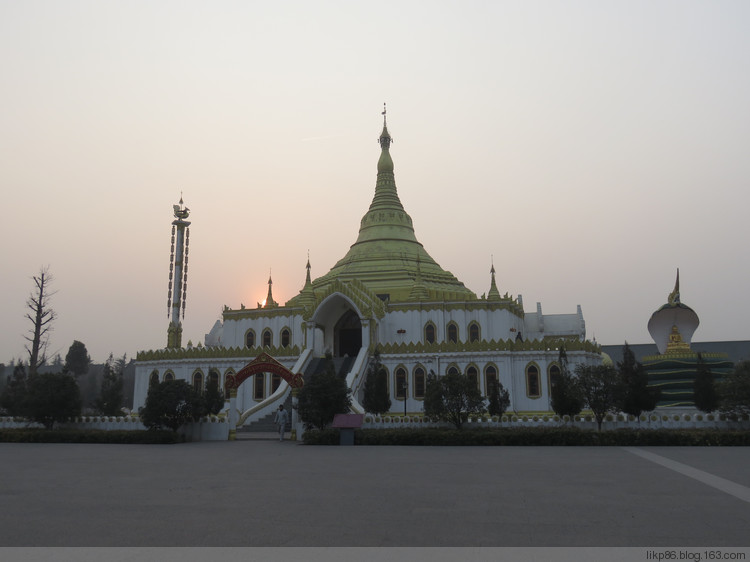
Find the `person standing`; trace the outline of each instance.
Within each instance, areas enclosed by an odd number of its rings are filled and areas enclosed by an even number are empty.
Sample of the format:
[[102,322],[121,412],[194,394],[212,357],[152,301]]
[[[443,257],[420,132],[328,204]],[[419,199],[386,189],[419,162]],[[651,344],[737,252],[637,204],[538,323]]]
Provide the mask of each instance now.
[[276,416],[275,422],[279,425],[279,440],[282,441],[284,440],[284,435],[286,426],[288,419],[288,414],[283,405],[280,405],[278,410]]

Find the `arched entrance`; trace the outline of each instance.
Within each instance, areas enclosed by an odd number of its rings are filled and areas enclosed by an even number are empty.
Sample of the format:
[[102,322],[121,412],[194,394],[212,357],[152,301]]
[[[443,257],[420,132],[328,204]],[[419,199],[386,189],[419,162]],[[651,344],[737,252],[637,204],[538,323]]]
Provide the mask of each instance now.
[[321,357],[328,352],[332,353],[334,357],[356,357],[364,345],[366,346],[370,336],[369,328],[360,311],[350,296],[337,291],[328,296],[319,304],[311,318],[308,327],[313,335],[308,341],[308,346],[312,347],[315,357]]
[[334,356],[341,357],[346,356],[355,357],[362,346],[362,325],[359,316],[352,310],[347,310],[341,317],[334,326]]
[[[272,357],[266,353],[262,353],[235,374],[227,374],[225,384],[230,398],[229,423],[230,421],[229,436],[230,441],[235,439],[238,420],[236,405],[237,390],[242,383],[250,377],[260,373],[270,373],[278,375],[286,381],[292,389],[292,402],[296,405],[297,390],[303,386],[303,375],[299,373],[294,373]],[[292,427],[296,427],[296,409],[292,410]]]

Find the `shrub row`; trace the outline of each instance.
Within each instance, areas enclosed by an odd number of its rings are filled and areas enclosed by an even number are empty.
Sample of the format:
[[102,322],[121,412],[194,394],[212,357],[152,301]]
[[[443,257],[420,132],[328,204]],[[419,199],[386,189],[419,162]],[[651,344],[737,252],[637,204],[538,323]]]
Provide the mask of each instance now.
[[21,429],[0,429],[0,442],[27,443],[90,443],[113,444],[171,444],[183,441],[184,437],[172,431],[135,430],[131,431],[121,430],[83,430],[63,429],[53,430],[29,428]]
[[[741,430],[647,429],[628,429],[599,432],[574,428],[528,428],[472,429],[459,430],[439,428],[420,429],[361,429],[355,431],[355,445],[459,446],[746,446],[750,445],[750,431]],[[339,445],[339,433],[337,429],[328,429],[320,431],[307,431],[304,435],[304,443],[312,445]]]

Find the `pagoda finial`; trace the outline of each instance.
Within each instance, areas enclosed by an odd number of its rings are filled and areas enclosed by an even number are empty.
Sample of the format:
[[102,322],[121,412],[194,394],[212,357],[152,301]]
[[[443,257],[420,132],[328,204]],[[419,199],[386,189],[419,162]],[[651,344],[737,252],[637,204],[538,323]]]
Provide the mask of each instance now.
[[501,297],[498,288],[497,288],[495,276],[496,272],[494,266],[494,258],[495,257],[491,256],[491,271],[490,269],[491,277],[491,286],[487,298],[488,300],[493,301],[501,300]]
[[668,304],[679,304],[680,302],[679,276],[679,268],[677,268],[676,280],[674,290],[668,295]]
[[[384,120],[383,129],[379,138],[378,141],[383,151],[387,151],[393,141],[391,136],[387,129],[386,112],[387,114],[386,105],[384,102],[384,109],[382,113]],[[391,160],[390,164],[390,168],[388,171],[393,171],[393,164]],[[380,165],[378,170],[381,171]],[[388,159],[390,160],[390,156]]]
[[272,284],[273,284],[271,275],[271,271],[269,269],[268,292],[263,308],[273,308],[279,305],[273,300],[272,291]]
[[306,287],[311,284],[311,267],[309,253],[309,249],[308,251],[308,255],[306,267],[307,272],[306,275],[306,280],[305,285]]

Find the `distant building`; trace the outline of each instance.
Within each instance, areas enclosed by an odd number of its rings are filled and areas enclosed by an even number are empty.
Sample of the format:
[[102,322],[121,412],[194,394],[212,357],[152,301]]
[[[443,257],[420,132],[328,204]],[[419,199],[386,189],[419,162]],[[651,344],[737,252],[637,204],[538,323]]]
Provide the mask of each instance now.
[[[692,344],[692,337],[699,324],[699,319],[695,311],[681,302],[679,286],[679,269],[674,289],[668,296],[668,302],[652,314],[648,324],[648,329],[655,343],[651,345],[631,345],[630,347],[636,357],[644,366],[648,373],[650,386],[661,388],[661,396],[657,407],[694,407],[693,387],[698,367],[699,357],[718,379],[732,371],[734,363],[750,356],[750,342],[723,342]],[[622,359],[622,346],[602,346],[602,350],[616,363]],[[730,359],[728,350],[732,351],[733,355]]]

